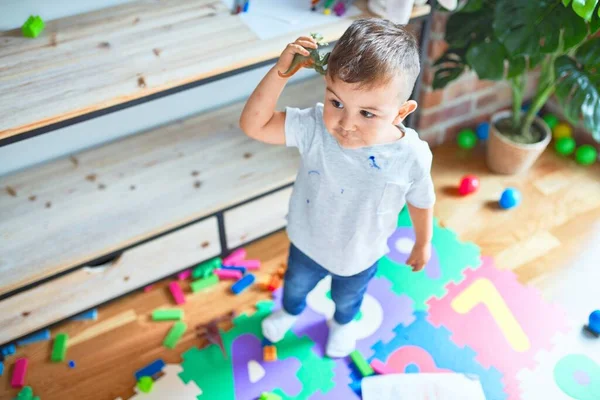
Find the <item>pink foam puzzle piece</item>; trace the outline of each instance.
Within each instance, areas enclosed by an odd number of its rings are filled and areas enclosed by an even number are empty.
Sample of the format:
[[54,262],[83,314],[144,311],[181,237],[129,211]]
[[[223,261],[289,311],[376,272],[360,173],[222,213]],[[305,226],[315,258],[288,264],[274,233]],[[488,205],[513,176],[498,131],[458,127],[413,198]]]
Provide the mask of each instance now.
[[437,367],[433,358],[427,351],[420,347],[408,345],[400,348],[390,355],[385,363],[384,363],[377,359],[373,360],[374,368],[382,373],[405,373],[408,366],[413,365],[417,367],[419,373],[437,373],[454,372],[450,370]]
[[435,326],[444,326],[452,332],[451,340],[459,346],[468,346],[477,353],[476,360],[485,367],[495,366],[504,376],[505,389],[511,399],[519,399],[517,372],[523,368],[533,368],[535,364],[535,356],[540,350],[552,348],[552,337],[558,332],[566,332],[569,326],[566,312],[559,306],[547,303],[536,288],[521,285],[512,271],[502,271],[495,268],[491,258],[483,257],[480,269],[464,271],[465,279],[459,284],[450,283],[447,287],[449,293],[441,299],[433,298],[428,301],[429,309],[429,321]]

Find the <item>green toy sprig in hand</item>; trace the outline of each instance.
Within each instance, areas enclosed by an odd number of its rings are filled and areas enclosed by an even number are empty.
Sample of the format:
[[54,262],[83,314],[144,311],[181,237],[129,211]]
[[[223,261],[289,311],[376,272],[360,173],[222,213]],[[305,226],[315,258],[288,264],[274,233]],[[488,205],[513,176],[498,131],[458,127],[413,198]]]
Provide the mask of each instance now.
[[[283,73],[278,71],[279,76],[287,78],[290,77],[298,71],[302,67],[315,69],[319,74],[325,75],[327,71],[323,68],[327,65],[330,53],[322,54],[319,53],[318,48],[309,48],[303,47],[308,51],[309,55],[303,55],[298,53],[294,54],[292,62],[289,68]],[[324,43],[322,35],[315,33],[311,33],[311,37],[316,41],[318,47],[329,45],[325,41]]]

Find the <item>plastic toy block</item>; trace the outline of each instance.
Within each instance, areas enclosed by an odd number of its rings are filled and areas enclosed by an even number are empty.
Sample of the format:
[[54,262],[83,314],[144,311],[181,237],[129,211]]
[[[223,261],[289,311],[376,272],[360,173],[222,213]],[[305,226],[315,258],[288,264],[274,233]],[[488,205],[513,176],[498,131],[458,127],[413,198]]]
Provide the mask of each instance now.
[[224,280],[229,279],[237,280],[241,279],[244,275],[239,271],[235,270],[219,269],[215,269],[214,273],[220,280]]
[[177,343],[183,335],[187,328],[187,325],[181,321],[177,321],[173,326],[165,338],[163,344],[166,348],[173,349]]
[[21,359],[17,359],[14,365],[13,372],[11,379],[11,384],[12,388],[20,388],[24,386],[28,363],[28,359],[24,358],[19,358]]
[[143,376],[137,381],[137,386],[143,393],[147,393],[151,392],[154,382],[152,378],[148,376]]
[[176,304],[180,305],[185,303],[185,297],[183,292],[178,282],[174,281],[169,284],[169,289],[173,297]]
[[213,270],[220,267],[222,263],[221,258],[217,257],[205,262],[200,264],[192,270],[192,279],[206,278],[212,275]]
[[268,290],[272,292],[273,292],[279,288],[282,284],[282,279],[277,275],[273,275],[267,287]]
[[263,347],[263,360],[267,362],[272,362],[277,361],[277,350],[275,346],[271,345],[268,345]]
[[356,367],[360,372],[363,377],[369,376],[374,374],[374,370],[367,362],[360,352],[357,349],[350,354],[351,358]]
[[235,261],[227,264],[223,264],[223,265],[228,266],[233,266],[244,267],[249,270],[257,270],[259,269],[261,264],[260,260],[241,260],[239,261]]
[[152,285],[148,285],[144,287],[143,291],[146,293],[150,292],[153,288],[154,285],[150,284]]
[[98,316],[98,310],[94,308],[71,318],[71,320],[75,321],[88,320],[97,320]]
[[247,272],[245,267],[233,266],[221,266],[220,270],[231,270],[240,271],[244,276],[246,273]]
[[45,27],[44,21],[38,16],[30,16],[27,20],[22,26],[22,32],[23,36],[31,38],[35,38],[41,34]]
[[190,286],[193,292],[197,292],[215,285],[219,282],[219,278],[218,276],[213,274],[206,278],[197,280],[192,282],[191,282]]
[[50,334],[50,330],[48,329],[44,329],[44,330],[34,333],[17,341],[17,345],[19,346],[23,346],[29,344],[37,342],[49,340],[51,335]]
[[182,320],[184,317],[184,311],[180,309],[159,309],[153,311],[152,315],[152,319],[155,321],[176,320]]
[[263,392],[259,398],[259,400],[283,400],[281,399],[283,398],[278,395],[271,393],[267,392]]
[[185,280],[191,277],[192,270],[190,269],[183,271],[177,274],[178,281],[179,280]]
[[3,362],[0,362],[0,376],[2,376],[4,371],[4,366]]
[[60,333],[56,335],[54,341],[53,348],[51,356],[51,361],[56,362],[61,362],[65,360],[67,348],[68,335],[65,333]]
[[237,281],[233,286],[232,284],[231,290],[234,294],[238,294],[240,293],[252,284],[255,280],[255,276],[251,274],[248,274],[241,279]]
[[2,355],[6,357],[7,356],[14,355],[16,351],[16,347],[14,344],[10,344],[3,347],[1,351]]
[[164,360],[160,359],[156,359],[156,360],[139,370],[135,372],[135,379],[138,380],[144,376],[152,377],[162,371],[165,366]]
[[31,387],[29,386],[24,386],[18,394],[15,400],[32,400],[33,396],[33,391]]
[[243,260],[246,258],[247,254],[246,250],[243,248],[241,248],[234,251],[222,260],[223,265],[232,265],[231,263],[238,261]]

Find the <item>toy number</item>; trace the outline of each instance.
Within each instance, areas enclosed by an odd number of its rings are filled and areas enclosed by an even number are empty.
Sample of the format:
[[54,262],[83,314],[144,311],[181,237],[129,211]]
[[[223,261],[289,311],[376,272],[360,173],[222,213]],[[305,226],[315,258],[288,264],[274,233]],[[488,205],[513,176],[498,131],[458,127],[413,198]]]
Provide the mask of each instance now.
[[530,347],[530,343],[527,336],[493,283],[487,279],[478,279],[457,296],[453,300],[451,305],[456,312],[463,314],[467,313],[480,303],[483,303],[491,314],[502,332],[514,350],[518,352],[526,352]]

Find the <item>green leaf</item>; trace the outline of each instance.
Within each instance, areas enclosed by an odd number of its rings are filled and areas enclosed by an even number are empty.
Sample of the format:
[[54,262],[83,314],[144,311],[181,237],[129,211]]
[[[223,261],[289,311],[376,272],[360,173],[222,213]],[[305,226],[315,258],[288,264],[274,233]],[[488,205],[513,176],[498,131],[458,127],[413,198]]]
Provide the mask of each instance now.
[[586,60],[591,64],[580,64],[576,60],[565,55],[557,58],[555,62],[556,80],[556,96],[564,110],[566,116],[573,123],[577,123],[582,118],[586,128],[591,131],[597,141],[600,141],[600,55],[590,47],[598,46],[600,38],[596,38],[589,47],[579,49],[577,56],[578,60]]
[[529,69],[533,69],[537,67],[540,63],[546,56],[542,54],[538,54],[534,55],[531,55],[527,58],[529,58]]
[[563,39],[564,49],[567,50],[581,43],[586,37],[588,33],[587,23],[580,17],[576,14],[570,10],[568,10],[563,17],[564,29]]
[[573,0],[572,7],[573,9],[579,16],[589,22],[591,18],[597,5],[599,0]]
[[480,79],[499,80],[503,78],[504,72],[504,61],[506,53],[503,45],[496,41],[491,41],[489,42],[483,42],[472,45],[467,52],[466,57],[467,62],[475,71]]
[[505,47],[510,57],[521,55],[536,55],[540,53],[551,53],[557,50],[559,43],[560,32],[571,20],[565,21],[565,15],[575,13],[569,8],[565,8],[556,0],[538,0],[532,1],[498,0],[496,5],[494,23],[493,21],[494,30],[498,39]]
[[493,16],[493,9],[487,7],[486,9],[470,13],[466,13],[458,12],[451,15],[447,22],[445,35],[445,39],[448,43],[450,47],[461,48],[466,47],[475,42],[480,42],[489,37],[494,35],[491,23]]
[[465,53],[465,49],[453,49],[451,48],[446,51],[434,64],[435,71],[433,83],[433,89],[442,89],[449,83],[458,78],[463,73],[466,68]]
[[592,18],[590,22],[590,34],[595,34],[599,29],[600,31],[600,1],[597,7],[598,12],[593,14]]
[[508,70],[507,74],[507,78],[513,78],[519,76],[524,73],[524,72],[526,68],[526,61],[525,57],[521,56],[509,60]]
[[460,10],[460,12],[471,13],[469,12],[479,11],[482,7],[484,3],[484,0],[469,0]]
[[562,0],[563,5],[566,7],[570,4],[571,0]]

